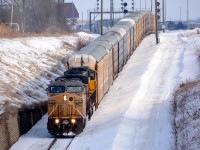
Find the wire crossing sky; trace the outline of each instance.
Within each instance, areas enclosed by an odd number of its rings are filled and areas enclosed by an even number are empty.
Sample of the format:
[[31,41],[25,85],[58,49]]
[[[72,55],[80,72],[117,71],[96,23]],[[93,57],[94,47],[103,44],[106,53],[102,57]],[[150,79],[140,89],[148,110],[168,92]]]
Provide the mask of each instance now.
[[[187,20],[187,0],[166,0],[166,16],[167,20],[180,20],[184,21]],[[97,0],[65,0],[65,2],[73,2],[78,10],[79,14],[79,19],[82,19],[82,14],[84,19],[87,19],[89,10],[94,11],[97,7]],[[189,19],[196,19],[200,17],[200,10],[199,8],[200,4],[200,0],[188,0],[189,2]],[[134,6],[136,10],[140,9],[140,5],[141,7],[141,9],[145,9],[145,6],[149,11],[151,8],[151,0],[134,0],[135,4],[135,6]],[[114,9],[119,11],[120,9],[121,11],[121,0],[113,0],[114,2]],[[110,8],[110,0],[103,0],[104,4],[104,7],[103,5],[104,10],[109,10]],[[132,10],[132,0],[123,0],[123,2],[127,2],[128,4],[127,8],[128,10]],[[161,3],[163,1],[161,0],[157,0]],[[154,6],[154,1],[156,0],[152,0],[153,2],[153,6]],[[98,0],[100,5],[100,1],[102,0]],[[153,11],[154,11],[154,7],[153,7]]]

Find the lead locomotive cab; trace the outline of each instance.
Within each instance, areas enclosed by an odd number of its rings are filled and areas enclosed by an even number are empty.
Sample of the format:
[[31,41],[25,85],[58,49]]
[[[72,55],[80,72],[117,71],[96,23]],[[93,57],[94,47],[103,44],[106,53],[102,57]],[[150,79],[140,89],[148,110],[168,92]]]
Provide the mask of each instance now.
[[54,135],[58,136],[75,134],[79,134],[83,129],[85,125],[86,121],[86,112],[87,90],[88,92],[87,86],[78,79],[70,79],[62,77],[60,77],[54,82],[49,85],[48,90],[48,120],[47,127],[49,132]]
[[48,124],[47,122],[48,129],[51,134],[61,136],[59,135],[64,135],[79,134],[83,129],[86,123],[87,118],[90,119],[93,113],[94,109],[96,105],[96,72],[92,70],[87,67],[79,67],[75,68],[71,68],[63,74],[64,76],[57,78],[54,82],[49,85],[48,90]]

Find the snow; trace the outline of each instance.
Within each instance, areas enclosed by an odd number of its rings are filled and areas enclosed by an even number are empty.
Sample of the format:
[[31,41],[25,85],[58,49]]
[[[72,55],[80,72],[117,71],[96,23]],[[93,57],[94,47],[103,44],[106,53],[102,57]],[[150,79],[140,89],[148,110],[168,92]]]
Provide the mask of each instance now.
[[[11,147],[11,149],[16,150],[41,150],[48,149],[48,147],[53,140],[53,138],[48,132],[46,126],[47,115],[44,115],[41,120],[37,123],[36,124],[29,132],[24,135],[21,136],[18,142]],[[21,144],[16,144],[19,143]]]
[[[196,30],[191,31],[177,31],[162,33],[160,33],[160,42],[157,46],[155,40],[155,35],[148,35],[141,43],[118,76],[113,85],[108,92],[82,133],[75,138],[68,149],[71,150],[83,150],[87,149],[96,150],[108,150],[112,149],[116,150],[120,149],[133,150],[145,150],[149,149],[156,150],[165,150],[172,149],[174,143],[174,136],[172,133],[170,109],[174,91],[180,84],[188,79],[195,80],[199,71],[197,60],[196,50],[200,47],[200,35],[196,34]],[[42,120],[37,123],[28,133],[22,136],[18,142],[11,147],[11,150],[15,150],[20,149],[24,150],[33,149],[46,149],[42,146],[52,141],[52,137],[47,133],[46,127],[47,117],[45,116]]]
[[[181,84],[185,86],[183,86],[175,92],[174,97],[176,103],[175,124],[176,122],[176,132],[175,136],[177,137],[177,148],[178,150],[185,149],[190,149],[195,150],[200,149],[200,141],[199,143],[200,135],[200,96],[199,98],[200,89],[199,77],[195,82],[191,76],[191,72],[193,72],[197,69],[193,70],[195,66],[193,64],[196,62],[197,58],[192,59],[192,56],[196,54],[196,55],[200,56],[200,40],[199,35],[195,35],[191,37],[193,38],[184,39],[184,48],[185,48],[187,52],[185,54],[185,65],[182,77],[185,78],[185,82]],[[199,75],[199,72],[195,74]]]
[[[63,74],[67,58],[73,53],[72,49],[75,49],[78,38],[86,40],[92,40],[98,36],[81,32],[73,35],[66,36],[54,37],[34,37],[26,38],[4,39],[0,39],[0,64],[1,68],[0,85],[0,109],[4,104],[7,101],[11,103],[20,107],[21,104],[25,104],[29,105],[35,102],[37,103],[47,100],[47,95],[45,90],[50,81]],[[1,114],[3,111],[1,108]]]

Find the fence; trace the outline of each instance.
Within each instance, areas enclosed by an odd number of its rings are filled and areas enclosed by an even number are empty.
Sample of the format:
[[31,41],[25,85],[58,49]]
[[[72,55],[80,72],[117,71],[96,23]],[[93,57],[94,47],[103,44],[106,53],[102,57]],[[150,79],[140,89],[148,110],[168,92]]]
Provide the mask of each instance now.
[[7,111],[0,115],[0,140],[1,150],[6,150],[10,148],[19,138],[22,134],[24,134],[30,130],[41,118],[47,111],[47,107],[46,103],[43,103],[42,105],[27,107],[20,109],[19,110],[13,107],[9,107],[8,111]]

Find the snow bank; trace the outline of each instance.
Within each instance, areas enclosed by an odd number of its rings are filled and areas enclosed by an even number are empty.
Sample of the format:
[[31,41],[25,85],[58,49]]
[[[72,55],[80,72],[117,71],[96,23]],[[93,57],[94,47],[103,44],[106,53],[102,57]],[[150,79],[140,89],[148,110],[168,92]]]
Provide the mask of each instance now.
[[15,105],[25,104],[29,105],[33,103],[37,103],[47,100],[47,95],[45,90],[50,81],[63,74],[63,72],[65,69],[65,65],[67,58],[74,52],[70,50],[75,49],[78,38],[84,38],[89,40],[93,40],[96,36],[84,33],[79,33],[76,35],[71,36],[55,37],[42,37],[26,38],[4,39],[0,39],[0,68],[1,72],[0,81],[0,110],[6,101],[7,101]]
[[[190,78],[185,78],[186,82],[181,84],[180,83],[180,88],[175,92],[174,101],[175,120],[174,123],[175,127],[176,149],[180,150],[184,149],[189,150],[193,149],[194,150],[200,149],[200,140],[199,142],[200,136],[200,85],[199,76],[197,80],[198,81],[190,81]],[[193,30],[193,31],[180,34],[180,38],[185,44],[185,50],[186,48],[188,52],[194,51],[195,50],[198,57],[196,60],[199,58],[200,54],[200,36],[196,34],[195,30]],[[184,73],[190,75],[193,68],[189,71]],[[187,58],[189,55],[189,53],[187,53]],[[195,74],[198,76],[199,72]],[[188,62],[189,63],[192,61]]]

